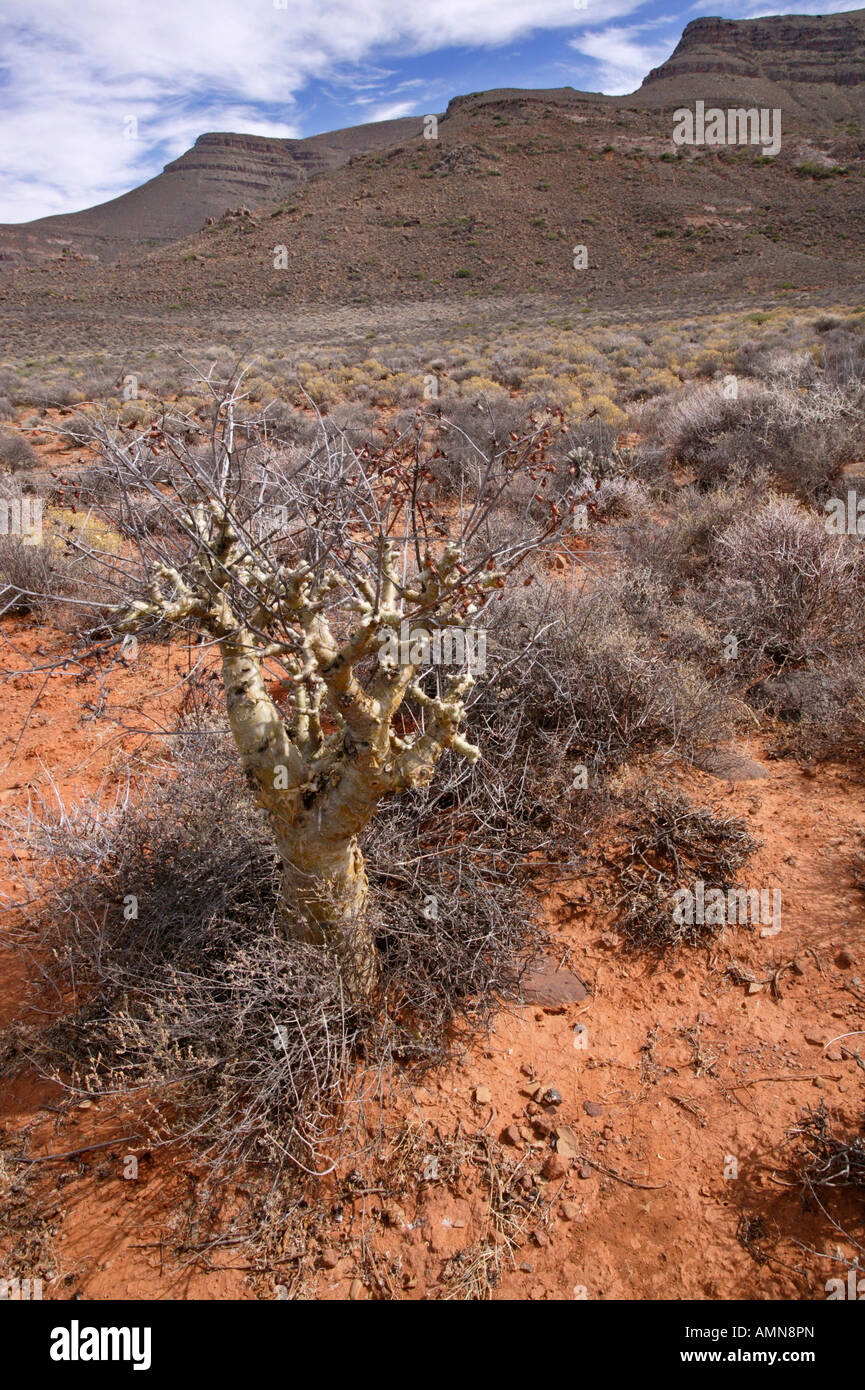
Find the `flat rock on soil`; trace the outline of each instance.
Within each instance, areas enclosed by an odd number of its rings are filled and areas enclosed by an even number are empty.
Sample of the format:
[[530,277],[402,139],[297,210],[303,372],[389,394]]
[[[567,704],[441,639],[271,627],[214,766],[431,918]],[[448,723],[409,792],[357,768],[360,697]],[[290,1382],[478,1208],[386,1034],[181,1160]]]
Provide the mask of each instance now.
[[735,783],[749,780],[764,779],[770,776],[769,772],[753,759],[734,747],[722,745],[706,751],[695,760],[698,766],[715,777]]
[[523,997],[527,1002],[550,1006],[556,1006],[572,1003],[582,1002],[590,997],[590,991],[581,979],[565,968],[557,969],[552,961],[541,959],[533,963],[523,976],[521,983]]

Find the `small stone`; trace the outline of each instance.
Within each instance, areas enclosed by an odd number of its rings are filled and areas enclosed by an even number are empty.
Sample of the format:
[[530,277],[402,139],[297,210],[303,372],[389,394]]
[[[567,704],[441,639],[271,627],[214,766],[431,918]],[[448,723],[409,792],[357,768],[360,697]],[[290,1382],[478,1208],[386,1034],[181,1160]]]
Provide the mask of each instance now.
[[579,1145],[577,1136],[574,1130],[569,1126],[562,1125],[555,1130],[556,1146],[556,1152],[568,1161],[579,1156]]
[[541,1100],[544,1105],[556,1107],[562,1104],[563,1098],[561,1094],[557,1089],[550,1087],[544,1091]]
[[81,1110],[85,1110],[93,1108],[93,1100],[85,1099],[78,1103],[77,1109]]
[[844,1054],[840,1048],[836,1047],[831,1047],[826,1050],[825,1054],[826,1060],[835,1063],[842,1062],[844,1059]]
[[761,992],[763,988],[763,982],[752,981],[748,984],[746,993],[747,992],[748,996],[757,994]]
[[556,1151],[548,1157],[542,1168],[542,1177],[548,1181],[554,1181],[562,1179],[567,1175],[568,1169],[568,1164],[564,1157]]
[[580,1215],[580,1208],[578,1204],[571,1200],[566,1200],[561,1202],[560,1209],[561,1213],[564,1219],[568,1221],[575,1221],[579,1219]]
[[821,1048],[823,1047],[825,1040],[823,1036],[815,1030],[805,1030],[804,1035],[804,1040],[808,1045]]
[[843,948],[835,955],[835,964],[842,969],[848,969],[854,967],[855,960],[851,952],[847,948]]
[[578,1175],[581,1180],[587,1180],[591,1178],[592,1174],[592,1168],[587,1164],[582,1164],[578,1171]]
[[486,1085],[477,1085],[474,1091],[474,1100],[477,1105],[488,1105],[491,1101],[491,1093],[489,1089]]
[[814,1077],[812,1083],[815,1088],[823,1089],[825,1088],[825,1084],[822,1078],[818,1077]]
[[583,1109],[586,1114],[591,1117],[599,1117],[603,1115],[603,1106],[596,1102],[586,1100],[583,1103]]
[[324,1248],[321,1253],[319,1262],[322,1268],[330,1270],[335,1268],[339,1262],[340,1257],[337,1251],[331,1248]]
[[620,945],[620,937],[615,932],[603,932],[600,938],[600,943],[609,949],[614,949]]
[[515,1124],[511,1124],[502,1131],[501,1138],[503,1143],[512,1146],[519,1146],[521,1139],[520,1132]]
[[543,1248],[549,1245],[549,1238],[545,1232],[537,1227],[531,1234],[531,1239],[536,1246]]
[[355,1278],[352,1282],[350,1288],[349,1297],[351,1301],[361,1301],[366,1299],[367,1295],[367,1291],[360,1278]]
[[800,977],[805,976],[805,968],[797,961],[793,961],[790,968],[792,973]]
[[532,1127],[536,1135],[540,1138],[549,1138],[553,1131],[554,1126],[552,1121],[548,1115],[542,1113],[532,1120]]
[[519,1267],[520,1271],[531,1274],[533,1271],[533,1267],[530,1263],[526,1262],[520,1262]]

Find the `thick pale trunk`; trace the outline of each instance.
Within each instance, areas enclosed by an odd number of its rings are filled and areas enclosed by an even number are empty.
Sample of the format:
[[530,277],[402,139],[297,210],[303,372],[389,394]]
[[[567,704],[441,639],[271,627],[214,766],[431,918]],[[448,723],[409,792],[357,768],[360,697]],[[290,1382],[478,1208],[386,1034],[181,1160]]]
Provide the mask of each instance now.
[[364,916],[368,884],[356,835],[368,821],[382,793],[373,770],[348,765],[336,784],[325,792],[308,784],[309,766],[287,735],[282,718],[267,691],[256,654],[250,645],[237,643],[223,648],[223,667],[230,725],[244,765],[256,782],[259,801],[268,814],[282,866],[285,915],[293,935],[335,948],[341,957],[347,996],[356,1004],[370,998],[377,972],[374,940]]
[[277,846],[282,863],[286,912],[295,934],[305,940],[333,947],[339,954],[348,996],[357,1004],[368,998],[376,983],[377,963],[374,940],[365,916],[368,885],[362,855],[355,838],[325,842],[308,823],[301,822],[277,835]]

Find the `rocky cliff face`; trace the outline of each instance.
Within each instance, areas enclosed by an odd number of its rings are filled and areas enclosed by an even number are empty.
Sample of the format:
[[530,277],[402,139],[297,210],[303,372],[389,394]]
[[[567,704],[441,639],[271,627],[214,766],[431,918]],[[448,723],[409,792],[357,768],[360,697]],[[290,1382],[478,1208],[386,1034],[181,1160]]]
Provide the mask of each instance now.
[[[786,16],[740,21],[701,17],[688,25],[669,60],[648,74],[638,92],[624,97],[585,93],[566,88],[537,91],[502,89],[453,98],[442,122],[442,149],[453,136],[447,174],[485,158],[479,131],[495,108],[541,120],[549,108],[571,121],[587,122],[598,137],[605,122],[610,126],[601,148],[610,151],[630,121],[656,121],[662,131],[651,138],[669,138],[671,110],[699,99],[708,105],[782,108],[784,138],[831,141],[844,137],[854,148],[840,152],[844,161],[858,155],[865,132],[865,9],[826,16]],[[156,177],[128,193],[87,211],[0,229],[0,258],[13,266],[24,260],[55,260],[65,255],[108,261],[179,240],[199,231],[209,218],[218,223],[227,209],[292,203],[313,176],[327,175],[327,201],[352,204],[366,192],[356,187],[341,197],[329,183],[352,158],[388,149],[388,158],[399,156],[402,144],[419,145],[431,159],[437,154],[420,137],[424,121],[418,116],[354,127],[301,140],[285,140],[230,133],[207,133]],[[509,157],[496,172],[513,174],[513,161]],[[382,216],[394,194],[382,191]],[[413,157],[404,177],[413,178]],[[648,150],[647,132],[639,138]]]
[[724,92],[737,99],[750,91],[759,105],[772,100],[778,105],[778,89],[785,89],[789,103],[801,115],[807,113],[822,119],[843,119],[862,107],[865,90],[865,10],[822,16],[791,15],[740,21],[711,17],[697,19],[687,25],[670,59],[647,75],[638,95],[646,101],[668,103],[680,95],[686,100],[695,95],[717,100]]

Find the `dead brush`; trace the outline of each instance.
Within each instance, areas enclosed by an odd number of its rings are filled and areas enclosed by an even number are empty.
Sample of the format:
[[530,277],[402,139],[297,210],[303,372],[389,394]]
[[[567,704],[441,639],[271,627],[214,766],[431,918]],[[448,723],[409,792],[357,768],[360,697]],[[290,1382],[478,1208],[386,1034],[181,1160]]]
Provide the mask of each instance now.
[[[288,1168],[320,1173],[332,1167],[331,1153],[351,1146],[350,1133],[363,1130],[362,1110],[393,1068],[420,1071],[448,1060],[458,1045],[485,1031],[501,1004],[518,1000],[520,974],[540,947],[529,900],[508,876],[509,863],[478,852],[490,805],[484,800],[485,778],[472,774],[462,791],[457,761],[443,787],[417,793],[414,808],[393,807],[370,834],[370,916],[382,962],[378,993],[366,1011],[348,1005],[335,952],[286,936],[278,908],[279,868],[224,729],[184,727],[177,740],[173,765],[146,779],[113,808],[37,808],[7,829],[10,837],[40,846],[45,858],[13,943],[39,957],[32,1002],[47,1012],[45,1026],[8,1034],[3,1067],[7,1074],[30,1063],[74,1096],[148,1094],[152,1141],[190,1140],[206,1171],[225,1178],[247,1164],[272,1176]],[[457,814],[439,816],[438,800]]]
[[[865,1208],[865,1124],[855,1134],[841,1128],[828,1113],[823,1101],[817,1109],[808,1108],[800,1116],[798,1122],[788,1130],[784,1143],[793,1147],[794,1151],[789,1168],[791,1186],[798,1188],[804,1208],[819,1211],[828,1221],[836,1239],[834,1256],[805,1245],[806,1250],[821,1259],[829,1259],[859,1273],[865,1248],[863,1244]],[[855,1252],[852,1259],[843,1256],[837,1237],[850,1244]],[[842,1198],[845,1194],[849,1200],[842,1206]]]
[[552,1204],[544,1200],[537,1188],[521,1186],[523,1160],[513,1161],[497,1143],[485,1136],[474,1139],[470,1162],[479,1173],[486,1200],[482,1231],[475,1242],[449,1259],[441,1275],[444,1301],[489,1301],[507,1268],[516,1268],[516,1252],[527,1240],[531,1231],[543,1223]]
[[841,1132],[831,1121],[823,1102],[818,1109],[807,1109],[797,1123],[788,1131],[785,1142],[795,1146],[793,1175],[805,1198],[811,1199],[822,1208],[828,1188],[854,1189],[865,1194],[865,1125],[857,1135]]
[[4,1277],[39,1278],[51,1280],[57,1267],[57,1253],[54,1243],[57,1191],[55,1187],[48,1193],[37,1191],[32,1170],[10,1162],[0,1150],[0,1247]]
[[624,812],[618,836],[610,855],[615,862],[620,893],[612,904],[616,928],[633,948],[666,952],[682,944],[702,945],[720,933],[720,925],[676,921],[673,897],[679,888],[691,888],[699,880],[725,891],[735,884],[738,873],[759,846],[741,818],[727,815],[715,807],[694,805],[681,792],[651,785],[648,789],[628,792],[619,803]]
[[501,654],[500,668],[507,672],[477,696],[477,708],[487,707],[492,727],[517,717],[523,741],[546,747],[551,765],[558,769],[560,788],[554,808],[573,805],[571,762],[587,766],[591,787],[600,788],[604,777],[632,758],[652,753],[662,760],[692,759],[697,750],[724,741],[730,730],[729,702],[692,660],[671,659],[653,634],[652,600],[624,569],[609,576],[593,575],[568,592],[560,583],[541,591],[537,585],[510,594],[492,616],[489,640]]
[[392,1140],[385,1157],[384,1172],[389,1191],[402,1198],[414,1196],[426,1185],[442,1185],[455,1193],[465,1190],[466,1183],[479,1186],[484,1198],[480,1229],[474,1242],[448,1259],[440,1277],[439,1297],[444,1300],[490,1301],[507,1268],[516,1268],[516,1251],[527,1242],[531,1231],[545,1223],[552,1203],[544,1198],[527,1167],[528,1155],[517,1156],[487,1135],[456,1132],[452,1137],[432,1132],[414,1120],[408,1120]]

